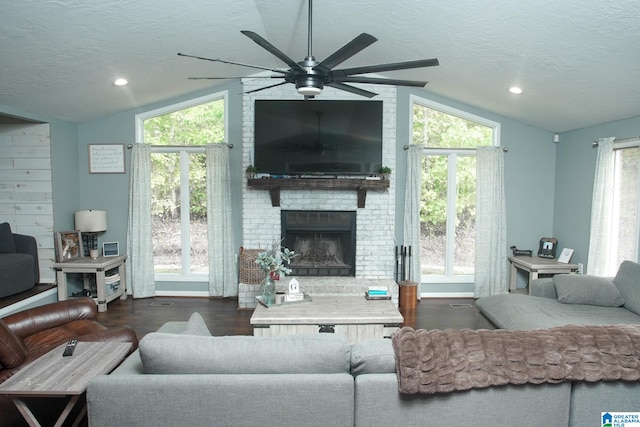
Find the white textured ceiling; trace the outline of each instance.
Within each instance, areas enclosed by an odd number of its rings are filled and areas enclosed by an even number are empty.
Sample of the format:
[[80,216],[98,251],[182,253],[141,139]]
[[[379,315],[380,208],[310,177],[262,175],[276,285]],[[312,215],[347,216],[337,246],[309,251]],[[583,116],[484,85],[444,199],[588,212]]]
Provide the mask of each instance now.
[[[428,80],[427,91],[555,132],[569,130],[640,115],[640,2],[634,0],[399,0],[315,0],[313,55],[320,61],[363,31],[374,35],[378,41],[340,66],[345,67],[436,57],[440,60],[440,67],[382,73],[386,77]],[[241,76],[253,74],[256,70],[178,57],[177,51],[270,67],[286,68],[276,59],[242,34],[239,30],[254,30],[298,62],[306,55],[307,0],[17,0],[0,2],[0,104],[36,114],[79,122],[203,89],[221,81],[191,81],[188,76]],[[131,81],[124,89],[111,85],[111,81],[121,75]],[[517,97],[506,91],[513,83],[523,87],[525,93]]]

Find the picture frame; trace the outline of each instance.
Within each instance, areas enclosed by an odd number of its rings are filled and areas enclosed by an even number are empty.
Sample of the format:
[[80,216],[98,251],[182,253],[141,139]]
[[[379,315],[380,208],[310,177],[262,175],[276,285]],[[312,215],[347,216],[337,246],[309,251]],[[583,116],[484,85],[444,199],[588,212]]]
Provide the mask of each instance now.
[[106,257],[112,257],[119,256],[119,242],[104,242],[103,245],[103,256]]
[[54,236],[56,257],[57,262],[63,262],[81,258],[83,258],[83,244],[81,231],[77,230],[73,230],[67,231],[56,232]]
[[558,258],[558,262],[563,263],[569,263],[574,252],[574,249],[568,248],[563,248]]
[[544,237],[540,239],[540,243],[538,253],[538,257],[551,259],[555,259],[556,255],[556,251],[558,243],[557,239],[552,237]]
[[96,174],[101,173],[104,174],[116,174],[125,173],[125,157],[124,144],[88,144],[89,168],[89,174]]

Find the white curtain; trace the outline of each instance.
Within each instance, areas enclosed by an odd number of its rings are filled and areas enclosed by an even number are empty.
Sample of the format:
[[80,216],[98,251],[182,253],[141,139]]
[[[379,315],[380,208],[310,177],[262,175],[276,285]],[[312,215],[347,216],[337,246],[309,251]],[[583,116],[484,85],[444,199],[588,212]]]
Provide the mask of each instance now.
[[207,198],[208,242],[209,266],[209,295],[214,296],[230,297],[238,295],[238,279],[235,261],[236,251],[233,235],[233,225],[231,208],[229,158],[229,147],[225,144],[207,144],[206,149]]
[[506,236],[506,209],[504,185],[504,151],[499,147],[478,147],[476,162],[476,223],[475,252],[475,276],[474,297],[478,298],[490,295],[507,293]]
[[151,148],[148,144],[135,143],[132,148],[130,174],[129,207],[127,237],[127,250],[128,258],[126,274],[127,272],[128,293],[135,298],[153,297],[155,293],[151,215],[151,166],[150,162]]
[[610,260],[611,224],[612,220],[614,168],[613,136],[599,139],[592,199],[591,221],[589,247],[587,266],[588,274],[600,276],[612,276],[616,272],[610,270]]
[[[414,281],[420,284],[421,280],[420,217],[420,189],[422,180],[421,173],[422,147],[418,146],[410,146],[408,150],[405,193],[404,226],[404,233],[403,237],[404,245],[412,247],[412,255],[410,260],[407,279]],[[420,299],[420,292],[418,292],[418,299]]]

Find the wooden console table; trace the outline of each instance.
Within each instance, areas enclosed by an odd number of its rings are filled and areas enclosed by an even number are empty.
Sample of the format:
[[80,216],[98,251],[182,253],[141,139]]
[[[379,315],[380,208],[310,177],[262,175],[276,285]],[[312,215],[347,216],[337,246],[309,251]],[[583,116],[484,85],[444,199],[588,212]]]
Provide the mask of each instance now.
[[389,188],[390,184],[388,180],[351,179],[339,178],[262,178],[258,179],[248,179],[247,186],[258,189],[268,190],[271,198],[272,206],[276,207],[280,207],[280,193],[281,189],[343,190],[357,191],[358,196],[357,207],[364,208],[366,203],[367,190],[384,190]]
[[527,257],[529,256],[509,256],[508,258],[511,266],[510,269],[509,292],[514,292],[517,288],[516,277],[518,268],[529,273],[528,289],[529,295],[531,292],[531,287],[529,286],[533,280],[537,279],[540,274],[548,274],[552,275],[566,273],[570,273],[578,269],[578,265],[569,263],[560,263],[555,259],[541,258],[537,256]]
[[[117,298],[126,299],[126,268],[125,263],[128,256],[125,255],[110,257],[99,257],[95,259],[87,258],[80,258],[67,261],[54,263],[53,267],[56,271],[58,286],[58,299],[61,301],[69,298],[67,286],[67,274],[72,273],[76,273],[91,274],[95,275],[97,296],[94,299],[98,307],[98,312],[103,312],[107,310],[107,303]],[[105,281],[105,271],[118,268],[119,282],[118,289],[111,293],[107,293]]]
[[[41,425],[23,400],[22,397],[69,397],[69,401],[54,426],[62,426],[76,404],[86,390],[89,383],[96,376],[109,373],[119,365],[131,348],[132,343],[116,342],[78,342],[73,355],[69,357],[62,356],[66,343],[38,358],[14,374],[0,385],[0,395],[11,397],[18,410],[30,426],[37,426]],[[84,405],[73,425],[77,426],[86,412],[86,401]]]
[[250,322],[254,329],[254,336],[273,336],[306,333],[333,333],[345,335],[351,344],[371,339],[388,337],[402,325],[404,318],[394,303],[390,300],[367,300],[363,296],[313,296],[310,302],[291,303],[280,306],[274,304],[268,308],[259,304],[251,317]]

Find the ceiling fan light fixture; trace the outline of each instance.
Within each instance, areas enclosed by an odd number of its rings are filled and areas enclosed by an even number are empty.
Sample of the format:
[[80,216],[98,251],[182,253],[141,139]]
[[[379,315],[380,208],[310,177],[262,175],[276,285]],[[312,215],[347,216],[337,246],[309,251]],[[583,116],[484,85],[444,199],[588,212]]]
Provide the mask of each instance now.
[[314,86],[298,86],[297,89],[298,94],[306,96],[314,96],[319,95],[322,91],[322,89]]
[[296,82],[296,88],[297,92],[301,95],[308,96],[314,96],[318,95],[323,91],[324,83],[321,78],[312,75],[299,78]]

